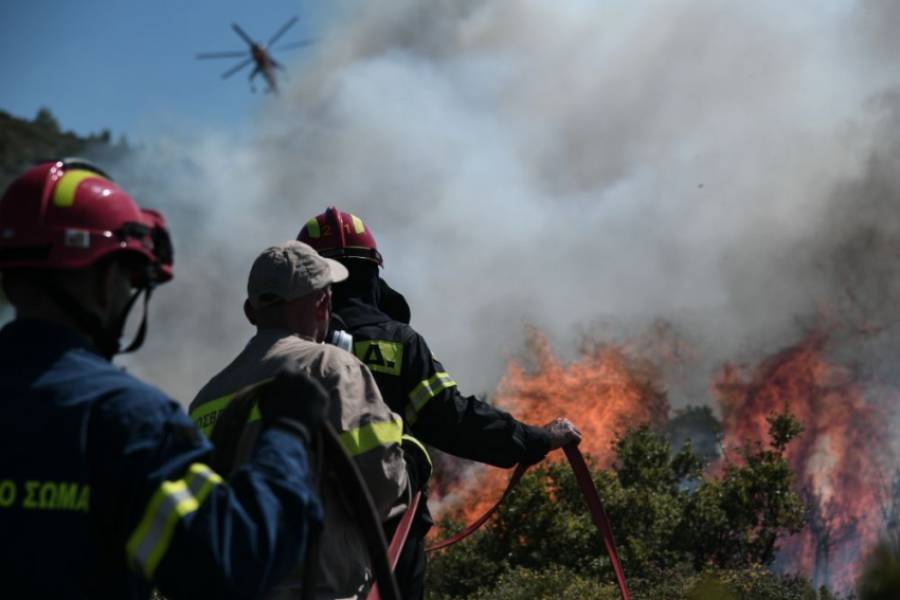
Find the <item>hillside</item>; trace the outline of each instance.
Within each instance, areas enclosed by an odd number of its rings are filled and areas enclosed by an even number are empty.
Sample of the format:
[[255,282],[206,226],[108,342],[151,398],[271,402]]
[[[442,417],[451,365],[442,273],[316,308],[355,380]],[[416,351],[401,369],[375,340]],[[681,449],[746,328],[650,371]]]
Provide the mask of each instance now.
[[0,110],[0,189],[4,190],[16,175],[24,168],[33,163],[42,159],[69,156],[92,155],[125,152],[129,149],[124,138],[117,143],[113,144],[108,130],[82,137],[71,131],[63,131],[56,119],[48,109],[42,108],[32,120],[23,119]]

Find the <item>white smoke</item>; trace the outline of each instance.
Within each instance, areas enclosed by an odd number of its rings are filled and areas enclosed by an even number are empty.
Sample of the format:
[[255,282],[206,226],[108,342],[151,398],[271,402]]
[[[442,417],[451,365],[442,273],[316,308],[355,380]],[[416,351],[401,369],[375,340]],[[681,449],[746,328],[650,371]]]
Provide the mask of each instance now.
[[520,2],[397,1],[341,5],[339,17],[291,74],[282,95],[267,100],[249,139],[192,131],[154,141],[113,170],[144,204],[160,206],[170,218],[176,245],[176,281],[158,291],[153,305],[151,338],[130,366],[186,403],[206,380],[229,362],[252,332],[240,311],[247,272],[254,256],[267,245],[294,237],[306,219],[330,205],[358,214],[374,229],[385,258],[384,277],[411,301],[414,325],[468,393],[492,391],[508,358],[520,349],[526,321],[543,328],[568,351],[583,326],[603,322],[618,330],[662,316],[685,324],[723,359],[780,341],[832,291],[822,236],[833,234],[837,187],[861,178],[877,145],[880,109],[870,101],[897,81],[893,3],[821,1],[730,3],[697,0]]

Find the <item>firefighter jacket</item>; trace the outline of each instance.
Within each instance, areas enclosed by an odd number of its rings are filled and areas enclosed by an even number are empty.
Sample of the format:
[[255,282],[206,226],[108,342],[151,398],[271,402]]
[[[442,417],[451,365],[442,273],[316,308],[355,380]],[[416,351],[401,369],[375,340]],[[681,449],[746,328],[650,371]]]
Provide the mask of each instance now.
[[264,431],[252,459],[226,482],[206,465],[213,449],[179,406],[160,391],[135,379],[94,352],[90,343],[70,328],[48,322],[17,320],[0,329],[0,437],[3,447],[0,456],[0,580],[4,589],[26,598],[149,598],[153,584],[169,598],[242,598],[258,596],[283,577],[304,553],[309,535],[319,529],[323,512],[312,486],[306,450],[297,437],[275,428]]
[[[282,329],[260,329],[234,361],[202,388],[191,405],[190,415],[204,431],[211,433],[218,416],[230,401],[234,393],[247,386],[271,378],[286,365],[292,365],[320,382],[330,395],[328,419],[341,435],[342,443],[354,459],[370,491],[380,515],[385,519],[404,510],[408,500],[406,467],[401,447],[402,419],[391,411],[383,401],[372,375],[355,356],[332,345],[317,343]],[[372,578],[368,553],[359,526],[341,498],[341,483],[325,474],[320,490],[326,514],[323,532],[318,550],[318,568],[314,576],[316,588],[314,597],[324,599],[364,596]],[[299,570],[278,587],[278,598],[299,597],[304,573]],[[250,430],[257,425],[251,414]],[[247,430],[233,434],[248,437]],[[238,444],[238,454],[245,444]]]
[[550,439],[543,429],[521,423],[507,413],[471,396],[462,396],[455,381],[431,352],[423,337],[406,323],[392,318],[380,310],[372,301],[362,297],[350,297],[342,300],[335,310],[353,336],[355,354],[372,370],[384,398],[392,410],[404,415],[407,431],[420,440],[452,455],[505,468],[524,462],[530,464],[543,458],[550,449]]

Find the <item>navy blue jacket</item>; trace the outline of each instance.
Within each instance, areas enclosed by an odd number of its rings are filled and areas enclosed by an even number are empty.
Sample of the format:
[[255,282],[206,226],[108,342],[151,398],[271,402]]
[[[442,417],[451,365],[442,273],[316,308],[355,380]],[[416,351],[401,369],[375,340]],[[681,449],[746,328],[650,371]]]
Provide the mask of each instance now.
[[306,450],[296,437],[275,428],[264,430],[252,459],[225,482],[206,465],[213,449],[178,405],[160,391],[135,379],[94,352],[89,342],[70,329],[46,322],[19,320],[0,329],[0,580],[4,589],[28,598],[148,598],[154,585],[170,598],[250,598],[264,593],[303,558],[309,536],[320,529],[322,508],[313,490]]

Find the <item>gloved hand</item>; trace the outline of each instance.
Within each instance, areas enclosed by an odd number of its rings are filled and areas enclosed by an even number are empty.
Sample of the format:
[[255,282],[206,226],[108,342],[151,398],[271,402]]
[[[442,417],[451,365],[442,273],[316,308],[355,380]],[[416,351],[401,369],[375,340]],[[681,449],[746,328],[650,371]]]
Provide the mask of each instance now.
[[314,433],[318,431],[325,416],[329,400],[329,394],[320,383],[301,371],[294,369],[285,369],[278,374],[272,382],[265,386],[259,401],[259,409],[265,426],[276,426],[298,434],[308,445]]
[[571,443],[580,443],[582,436],[580,431],[567,418],[559,417],[542,427],[549,436],[551,445],[550,450],[556,449],[567,445]]

